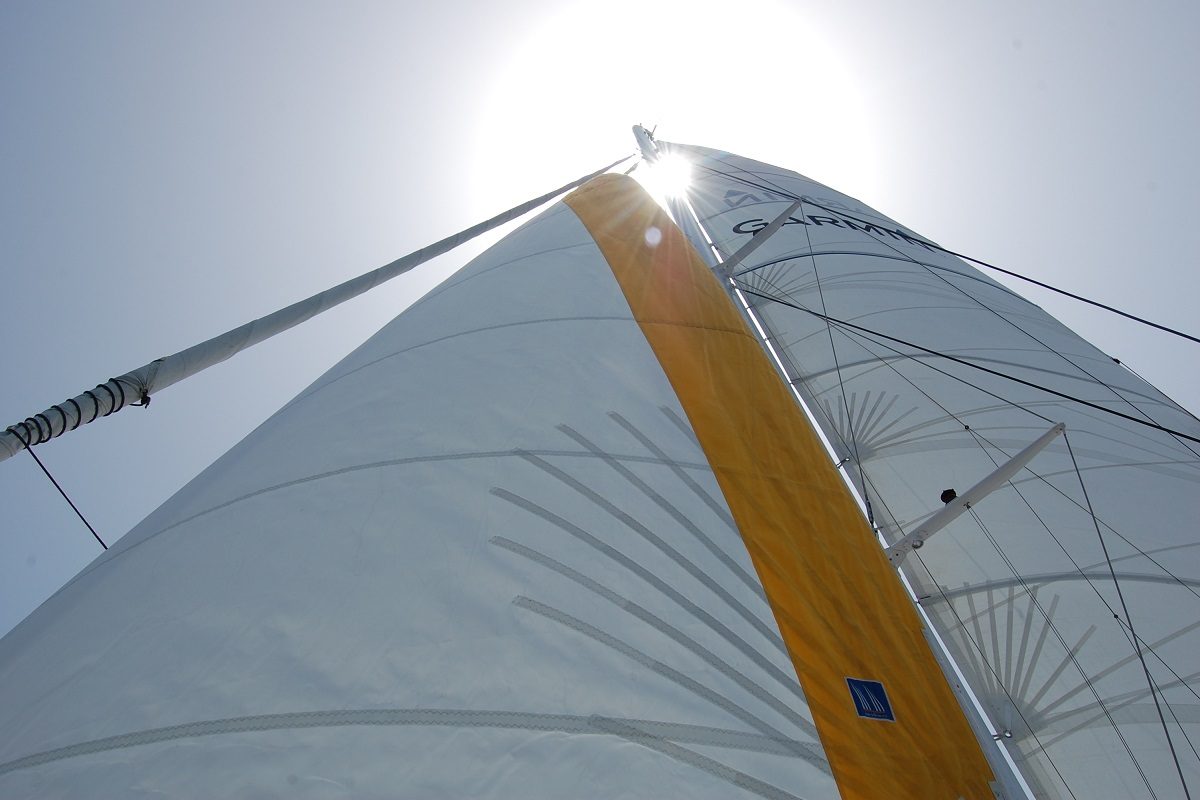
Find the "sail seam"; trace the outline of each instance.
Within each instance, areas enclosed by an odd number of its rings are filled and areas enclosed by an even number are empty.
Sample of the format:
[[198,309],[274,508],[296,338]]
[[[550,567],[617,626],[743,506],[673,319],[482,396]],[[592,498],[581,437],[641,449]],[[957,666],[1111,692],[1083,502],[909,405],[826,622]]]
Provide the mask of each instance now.
[[[1114,387],[1091,374],[1088,370],[1073,361],[1064,354],[1044,343],[1036,336],[1021,327],[980,300],[940,275],[935,274],[926,268],[931,275],[957,291],[1017,330],[1029,337],[1091,378],[1098,384],[1110,390],[1115,396],[1145,417],[1146,421],[1138,420],[1134,417],[1123,414],[1119,415],[1157,428],[1177,437],[1200,443],[1200,439],[1182,434],[1159,423],[1144,410],[1132,402]],[[924,267],[921,262],[900,250],[888,241],[879,242],[909,262]],[[799,199],[790,192],[777,185],[774,189],[757,184],[757,188],[780,193],[784,197],[793,200]],[[754,186],[754,182],[707,167],[710,172]],[[811,204],[833,214],[839,213],[809,199]],[[1200,458],[1200,453],[1184,441],[1180,444]],[[851,214],[844,214],[849,219],[857,219]],[[938,245],[932,245],[945,252],[950,253]],[[1086,402],[1076,398],[1077,402]],[[1008,376],[1014,380],[1018,379]]]
[[1132,645],[1135,651],[1147,681],[1161,725],[1185,795],[1190,800],[1191,795],[1175,747],[1174,742],[1161,709],[1157,690],[1140,645],[1126,599],[1109,555],[1108,549],[1093,510],[1087,487],[1079,470],[1069,438],[1064,431],[1064,439],[1078,478],[1102,551],[1108,566],[1119,601],[1125,616],[1125,622],[1128,627]]
[[687,724],[589,715],[559,715],[528,712],[422,708],[408,709],[340,709],[243,716],[201,721],[144,730],[91,740],[29,755],[0,764],[0,775],[79,756],[188,738],[240,733],[356,726],[417,726],[486,727],[584,734],[612,734],[603,724],[625,724],[640,730],[643,736],[755,752],[792,756],[803,743],[786,737]]

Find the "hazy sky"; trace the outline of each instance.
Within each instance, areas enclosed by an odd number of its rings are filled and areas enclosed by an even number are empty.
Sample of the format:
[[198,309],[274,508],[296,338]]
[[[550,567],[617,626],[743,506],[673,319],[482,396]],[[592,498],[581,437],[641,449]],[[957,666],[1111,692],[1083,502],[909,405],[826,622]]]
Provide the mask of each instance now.
[[[6,357],[0,392],[0,427],[91,386],[402,255],[633,151],[631,123],[657,124],[664,139],[716,147],[787,166],[854,195],[940,244],[1197,333],[1200,70],[1193,40],[1200,16],[1196,3],[898,2],[692,1],[353,3],[8,2],[0,6],[0,228],[6,300],[0,326]],[[38,453],[110,543],[465,257],[452,256],[155,397],[150,410],[130,409],[39,448]],[[0,464],[0,632],[7,631],[98,553],[97,545],[27,455]],[[1032,289],[1017,288],[1195,412],[1200,409],[1200,347]]]

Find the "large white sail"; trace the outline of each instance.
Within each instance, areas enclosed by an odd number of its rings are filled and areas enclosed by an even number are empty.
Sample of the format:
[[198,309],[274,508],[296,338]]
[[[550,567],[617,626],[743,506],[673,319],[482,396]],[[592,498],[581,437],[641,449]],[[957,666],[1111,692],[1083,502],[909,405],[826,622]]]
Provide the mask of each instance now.
[[896,542],[940,506],[944,488],[962,492],[1059,422],[1067,434],[1047,447],[1006,486],[990,495],[903,561],[904,572],[989,713],[995,734],[1009,742],[1038,798],[1183,797],[1183,783],[1200,787],[1200,493],[1200,423],[1190,414],[1032,304],[926,239],[851,198],[783,169],[703,148],[674,147],[694,162],[692,198],[701,223],[726,257],[801,197],[803,201],[788,222],[733,272],[818,421],[889,542]]
[[[990,774],[893,581],[873,599],[848,606],[825,588],[839,573],[821,573],[823,548],[887,576],[888,566],[823,457],[797,469],[797,450],[820,448],[719,286],[663,213],[627,178],[613,178],[554,207],[493,248],[346,358],[73,579],[0,643],[0,796],[538,796],[884,797],[864,757],[894,773],[928,736],[938,751],[889,781],[886,796],[985,795]],[[840,507],[866,557],[803,533],[826,505]],[[848,634],[828,612],[841,604],[852,619],[869,608],[881,624]],[[885,669],[860,655],[875,649],[893,653]],[[830,502],[788,504],[823,487]],[[750,359],[715,358],[731,345]]]
[[882,547],[726,290],[740,288],[886,542],[899,543],[940,506],[943,489],[965,491],[1060,422],[1068,432],[901,562],[904,574],[1038,798],[1172,796],[1200,777],[1197,754],[1200,574],[1196,535],[1197,421],[1023,299],[864,205],[787,171],[699,147],[668,146],[694,161],[692,203],[722,259],[765,232],[723,288],[667,218],[625,178],[606,176],[524,225],[383,329],[177,494],[0,641],[0,796],[640,796],[854,798],[992,797],[993,776]]

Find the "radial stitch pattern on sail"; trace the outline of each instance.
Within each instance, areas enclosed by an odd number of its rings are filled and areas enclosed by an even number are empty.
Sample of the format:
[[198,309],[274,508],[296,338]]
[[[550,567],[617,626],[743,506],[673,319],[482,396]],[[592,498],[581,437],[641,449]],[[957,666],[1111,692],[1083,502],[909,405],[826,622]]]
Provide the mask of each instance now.
[[784,225],[735,274],[853,480],[870,502],[885,536],[893,542],[939,508],[942,489],[970,487],[1060,421],[1068,433],[1037,456],[1011,483],[983,500],[903,563],[935,625],[1039,798],[1182,797],[1180,779],[1114,583],[1116,573],[1183,773],[1195,797],[1200,778],[1200,458],[1193,443],[1107,413],[1105,408],[1200,437],[1200,421],[1031,303],[923,237],[846,195],[784,169],[701,147],[671,146],[694,163],[692,200],[703,225],[723,255],[734,253],[794,201],[804,199]]
[[839,796],[807,704],[753,565],[685,413],[602,254],[574,213],[559,204],[484,254],[342,361],[90,565],[0,643],[0,797],[545,797],[834,798]]
[[[761,578],[803,686],[841,792],[846,798],[990,797],[991,772],[923,636],[917,615],[866,523],[801,412],[714,277],[658,208],[630,179],[605,175],[577,191],[566,200],[591,230],[618,279],[634,313],[679,396],[720,485]],[[894,707],[894,720],[868,719],[858,710],[847,678],[881,682]],[[648,235],[628,235],[629,227]]]

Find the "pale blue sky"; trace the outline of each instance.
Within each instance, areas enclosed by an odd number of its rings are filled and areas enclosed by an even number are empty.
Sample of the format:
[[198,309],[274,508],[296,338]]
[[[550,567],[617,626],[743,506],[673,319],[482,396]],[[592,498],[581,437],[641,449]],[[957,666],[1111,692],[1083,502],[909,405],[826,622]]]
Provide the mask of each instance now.
[[[631,123],[657,124],[663,138],[722,148],[796,169],[858,197],[943,245],[1196,332],[1200,124],[1200,69],[1192,40],[1200,15],[1194,3],[881,2],[614,3],[518,1],[502,4],[451,1],[436,3],[11,3],[0,6],[0,232],[7,302],[0,324],[6,354],[0,420],[4,426],[102,381],[410,251],[632,151]],[[156,397],[150,411],[128,410],[39,449],[39,454],[110,543],[463,258],[454,256]],[[6,631],[97,554],[94,541],[26,455],[0,465],[0,631]],[[1193,410],[1200,409],[1200,349],[1039,292],[1020,290]]]

